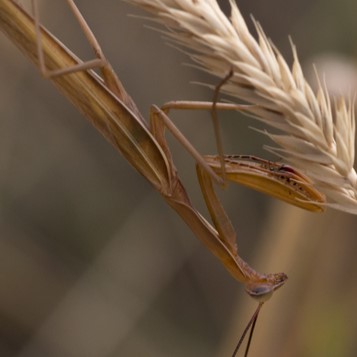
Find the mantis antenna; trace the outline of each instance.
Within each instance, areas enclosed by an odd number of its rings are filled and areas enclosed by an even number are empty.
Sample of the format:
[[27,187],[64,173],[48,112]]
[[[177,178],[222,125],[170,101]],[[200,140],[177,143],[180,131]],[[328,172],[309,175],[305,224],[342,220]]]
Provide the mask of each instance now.
[[248,355],[249,350],[251,342],[255,327],[258,316],[262,306],[263,306],[263,302],[259,302],[258,306],[253,315],[249,321],[238,342],[236,347],[233,352],[232,357],[236,356],[239,350],[248,331],[250,330],[249,336],[244,356],[247,357]]

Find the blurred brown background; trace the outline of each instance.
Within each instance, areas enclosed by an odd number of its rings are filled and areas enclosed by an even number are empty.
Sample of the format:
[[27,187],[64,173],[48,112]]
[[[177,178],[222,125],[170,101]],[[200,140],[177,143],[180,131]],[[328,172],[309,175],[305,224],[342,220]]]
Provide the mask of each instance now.
[[[229,356],[256,305],[165,204],[159,196],[49,83],[40,78],[37,71],[4,36],[0,38],[0,356],[15,357],[214,356]],[[330,210],[321,215],[307,213],[244,188],[231,186],[221,196],[237,228],[241,255],[260,272],[286,272],[290,280],[263,309],[253,342],[251,356],[355,356],[357,352],[357,314],[355,304],[357,296],[356,217]],[[175,99],[210,100],[212,93],[188,82],[209,80],[199,72],[181,64],[189,61],[184,55],[166,45],[158,33],[144,28],[142,20],[128,17],[128,13],[140,14],[138,10],[121,1],[78,1],[77,3],[123,82],[145,115],[152,103],[159,104]],[[312,61],[337,55],[352,72],[348,77],[353,87],[357,49],[356,1],[240,0],[238,4],[248,22],[251,12],[285,56],[291,59],[288,34],[294,39],[302,62],[310,69]],[[81,58],[88,59],[92,57],[89,47],[64,1],[41,1],[42,22]],[[247,128],[258,123],[234,114],[221,114],[226,153],[248,153],[272,158],[261,149],[268,140]],[[208,113],[173,113],[172,118],[202,153],[214,153],[213,134]],[[174,140],[170,140],[181,176],[196,205],[204,211],[194,172],[194,162]],[[227,10],[228,1],[221,1]]]

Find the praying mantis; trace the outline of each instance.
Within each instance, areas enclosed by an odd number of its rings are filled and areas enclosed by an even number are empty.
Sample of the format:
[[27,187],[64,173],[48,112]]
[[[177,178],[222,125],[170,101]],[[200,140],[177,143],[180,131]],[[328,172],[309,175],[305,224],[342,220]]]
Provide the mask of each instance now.
[[[93,124],[139,173],[145,177],[162,196],[171,208],[176,211],[192,231],[221,262],[234,278],[243,283],[248,294],[259,301],[258,307],[245,332],[251,327],[251,334],[262,305],[273,293],[285,283],[287,277],[284,273],[262,274],[255,271],[238,254],[235,231],[215,192],[213,180],[219,183],[227,180],[243,184],[311,211],[321,211],[324,198],[313,186],[311,181],[301,173],[289,166],[264,160],[251,156],[201,156],[169,119],[168,114],[171,109],[229,109],[244,110],[244,106],[232,105],[214,102],[200,103],[175,102],[166,104],[161,108],[153,106],[150,115],[150,126],[148,126],[131,98],[126,92],[103,53],[97,41],[72,0],[67,1],[93,48],[97,58],[84,64],[52,35],[39,24],[37,7],[34,6],[35,20],[14,1],[0,0],[0,27],[35,64],[41,71]],[[194,208],[179,177],[169,148],[165,138],[165,127],[184,145],[197,162],[197,174],[201,189],[212,220],[213,226]],[[100,68],[103,79],[91,70],[95,67]],[[237,352],[244,337],[244,333],[234,353]],[[245,354],[249,352],[250,336]]]

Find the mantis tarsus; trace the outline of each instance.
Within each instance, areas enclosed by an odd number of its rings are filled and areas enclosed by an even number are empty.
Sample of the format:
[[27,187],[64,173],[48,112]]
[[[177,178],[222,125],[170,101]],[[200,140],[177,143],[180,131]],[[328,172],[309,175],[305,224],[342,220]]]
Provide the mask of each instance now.
[[[252,157],[210,156],[202,157],[177,129],[167,116],[168,110],[176,108],[185,109],[194,107],[212,110],[213,105],[218,109],[244,109],[243,106],[222,104],[214,102],[193,104],[185,102],[174,102],[159,108],[153,105],[150,117],[150,128],[146,123],[132,99],[127,93],[115,74],[91,31],[72,0],[67,1],[82,27],[97,56],[93,61],[83,63],[52,35],[40,25],[35,5],[35,20],[14,1],[0,0],[0,28],[41,70],[68,99],[75,105],[130,163],[136,170],[144,176],[182,218],[193,232],[224,265],[234,278],[243,283],[249,295],[260,300],[257,311],[250,324],[254,326],[259,311],[264,301],[268,299],[276,289],[283,285],[287,278],[284,273],[270,274],[260,274],[253,269],[238,255],[235,232],[229,219],[215,193],[212,178],[222,183],[222,162],[226,178],[266,192],[303,208],[315,211],[321,211],[321,204],[324,200],[322,195],[314,189],[311,182],[293,168]],[[185,146],[198,162],[197,172],[202,192],[214,224],[213,228],[192,205],[182,183],[179,178],[168,146],[164,134],[166,126]],[[99,65],[103,79],[90,69]]]

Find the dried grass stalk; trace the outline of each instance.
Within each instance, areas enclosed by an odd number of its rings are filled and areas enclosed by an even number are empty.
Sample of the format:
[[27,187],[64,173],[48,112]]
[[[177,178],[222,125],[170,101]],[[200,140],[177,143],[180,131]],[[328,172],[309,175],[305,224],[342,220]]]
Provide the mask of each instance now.
[[139,6],[155,15],[154,20],[166,26],[168,38],[174,43],[187,49],[192,60],[203,70],[221,78],[225,76],[229,70],[233,69],[234,75],[222,89],[223,93],[252,104],[248,113],[278,131],[273,133],[264,131],[279,147],[268,147],[268,149],[303,171],[311,178],[318,189],[325,193],[328,199],[327,205],[334,208],[356,214],[357,210],[357,175],[354,168],[355,130],[354,101],[337,98],[332,105],[325,86],[320,83],[315,93],[304,77],[294,45],[292,45],[294,60],[291,70],[280,53],[266,36],[258,23],[254,21],[257,34],[257,40],[251,35],[235,2],[230,0],[231,10],[230,21],[223,13],[215,0],[127,0]]

